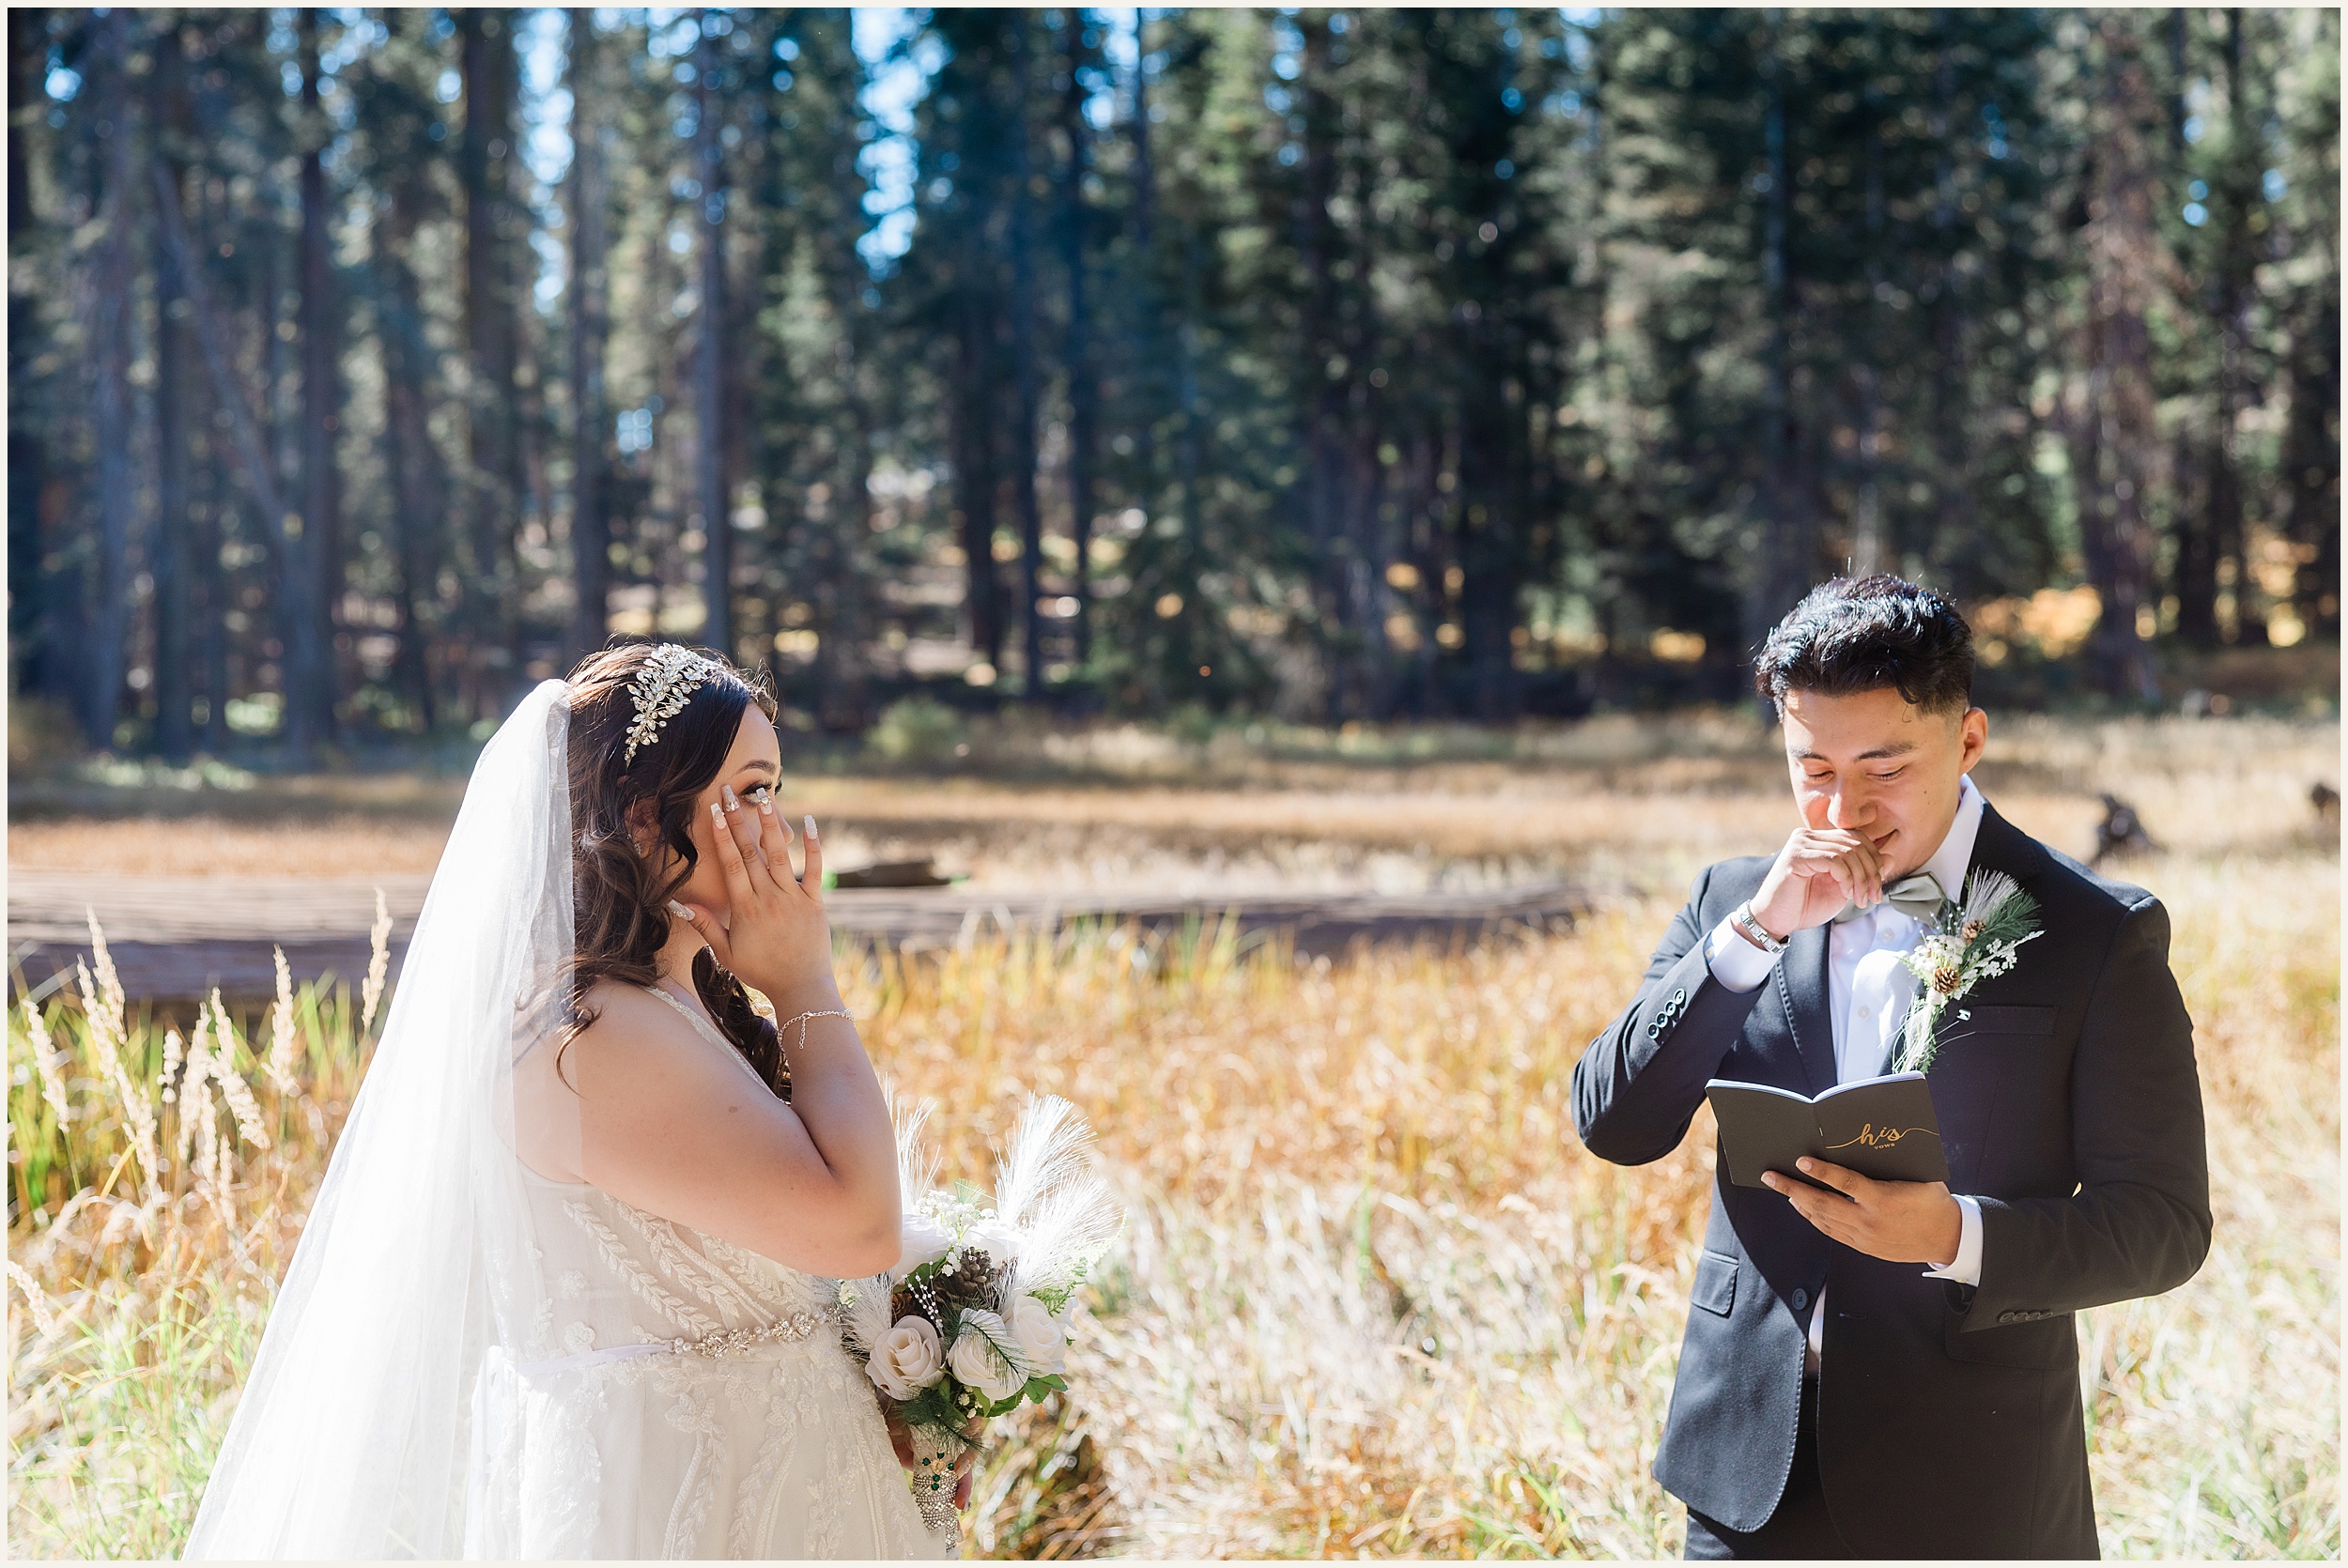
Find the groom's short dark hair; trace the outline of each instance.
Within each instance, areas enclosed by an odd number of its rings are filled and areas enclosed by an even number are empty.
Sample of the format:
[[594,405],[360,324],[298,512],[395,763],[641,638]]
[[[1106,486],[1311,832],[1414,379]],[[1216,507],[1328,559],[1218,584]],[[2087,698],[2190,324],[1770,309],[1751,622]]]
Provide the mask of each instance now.
[[1921,711],[1962,713],[1969,708],[1975,660],[1970,625],[1939,593],[1892,576],[1879,574],[1857,578],[1834,578],[1813,590],[1770,633],[1755,664],[1755,689],[1782,713],[1787,692],[1800,690],[1839,697],[1892,686]]

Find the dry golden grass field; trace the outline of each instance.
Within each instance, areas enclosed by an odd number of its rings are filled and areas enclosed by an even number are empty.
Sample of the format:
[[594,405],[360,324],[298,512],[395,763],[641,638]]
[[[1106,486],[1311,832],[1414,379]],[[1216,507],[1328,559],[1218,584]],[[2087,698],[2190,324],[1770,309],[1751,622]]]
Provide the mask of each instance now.
[[[1782,763],[1751,723],[1602,721],[1499,743],[1423,734],[1184,747],[1132,731],[1011,740],[1057,767],[1036,776],[808,777],[797,789],[843,866],[865,854],[931,853],[983,884],[1177,887],[1468,885],[1561,874],[1592,886],[1598,908],[1569,934],[1298,962],[1276,949],[1096,933],[919,957],[847,954],[849,994],[875,1059],[903,1087],[938,1099],[949,1166],[976,1172],[1023,1094],[1064,1093],[1089,1117],[1131,1210],[1127,1237],[1096,1291],[1067,1400],[1009,1427],[983,1469],[968,1548],[991,1556],[1659,1556],[1677,1551],[1680,1511],[1646,1476],[1668,1393],[1712,1157],[1707,1125],[1661,1164],[1623,1171],[1579,1149],[1565,1099],[1572,1060],[1626,996],[1691,873],[1709,858],[1772,848],[1788,826]],[[2336,723],[2023,721],[2000,726],[1980,776],[2000,809],[2066,852],[2085,851],[2107,788],[2135,803],[2161,847],[2117,869],[2170,903],[2208,1106],[2217,1239],[2201,1273],[2170,1296],[2082,1314],[2082,1372],[2105,1552],[2114,1556],[2331,1557],[2340,1554],[2339,839],[2308,807],[2311,782],[2340,783]],[[252,1086],[250,1109],[157,1102],[162,1029],[132,1001],[121,1027],[62,996],[42,1009],[68,1124],[48,1102],[24,1009],[10,1013],[9,1550],[24,1557],[175,1554],[305,1202],[364,1060],[357,1001],[345,987],[240,1023],[232,1074]],[[194,803],[170,822],[46,816],[13,826],[10,864],[138,872],[429,869],[455,788],[373,786],[378,797]]]

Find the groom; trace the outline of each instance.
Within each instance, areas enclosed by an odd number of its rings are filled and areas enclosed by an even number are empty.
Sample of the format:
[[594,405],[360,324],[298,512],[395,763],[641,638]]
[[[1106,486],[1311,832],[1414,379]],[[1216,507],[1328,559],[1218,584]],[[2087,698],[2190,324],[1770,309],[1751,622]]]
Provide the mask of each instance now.
[[2041,930],[2008,974],[1983,981],[1946,1013],[1928,1079],[1950,1171],[1949,1183],[1877,1182],[1822,1161],[1800,1162],[1821,1189],[1772,1174],[1768,1191],[1732,1185],[1721,1161],[1656,1477],[1688,1505],[1687,1557],[2092,1557],[2097,1555],[2073,1313],[2168,1289],[2192,1276],[2211,1238],[2203,1129],[2189,1021],[2167,962],[2168,914],[2142,889],[2103,880],[2005,822],[1967,776],[1983,753],[1988,719],[1969,699],[1974,661],[1969,626],[1938,593],[1882,575],[1820,586],[1773,630],[1757,662],[1756,685],[1779,711],[1800,826],[1776,855],[1720,862],[1700,874],[1628,1008],[1588,1047],[1572,1074],[1576,1127],[1591,1151],[1623,1165],[1654,1161],[1679,1145],[1714,1076],[1771,1084],[1808,1095],[1882,1071],[1915,985],[1899,960],[1971,869],[2005,872],[2038,902]]

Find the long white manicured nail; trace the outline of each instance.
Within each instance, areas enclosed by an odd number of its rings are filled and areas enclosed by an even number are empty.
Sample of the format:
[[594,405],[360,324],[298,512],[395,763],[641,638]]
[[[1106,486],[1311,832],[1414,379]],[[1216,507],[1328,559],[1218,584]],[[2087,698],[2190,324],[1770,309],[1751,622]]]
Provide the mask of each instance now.
[[738,811],[739,806],[738,799],[730,785],[722,785],[721,793],[726,809],[731,812]]
[[819,836],[814,819],[811,814],[803,817],[804,831],[807,838],[811,839],[816,839]]
[[692,913],[687,907],[675,900],[668,900],[667,907],[672,915],[689,923],[692,918]]

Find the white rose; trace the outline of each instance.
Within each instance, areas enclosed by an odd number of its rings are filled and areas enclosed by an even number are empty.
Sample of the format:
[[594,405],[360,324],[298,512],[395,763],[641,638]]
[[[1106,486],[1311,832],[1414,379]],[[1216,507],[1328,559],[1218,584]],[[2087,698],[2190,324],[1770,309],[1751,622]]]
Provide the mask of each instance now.
[[905,1400],[940,1380],[945,1371],[944,1350],[938,1331],[926,1318],[910,1314],[896,1321],[873,1352],[867,1365],[868,1376],[883,1392],[895,1399]]
[[1020,1251],[1020,1237],[1017,1229],[999,1217],[990,1217],[972,1226],[965,1241],[965,1248],[981,1251],[998,1267],[1015,1262]]
[[1067,1343],[1064,1326],[1053,1316],[1044,1303],[1029,1294],[1021,1296],[1012,1308],[1007,1323],[1009,1347],[1032,1376],[1044,1376],[1058,1373],[1064,1369]]
[[949,1355],[949,1365],[956,1380],[991,1401],[999,1402],[1012,1396],[1025,1387],[1027,1376],[996,1347],[997,1343],[1010,1344],[1010,1335],[1001,1317],[991,1312],[974,1308],[964,1311],[962,1326]]
[[892,1281],[901,1281],[917,1269],[941,1257],[950,1249],[953,1237],[950,1230],[933,1216],[916,1213],[905,1215],[901,1227],[901,1256],[891,1274]]

